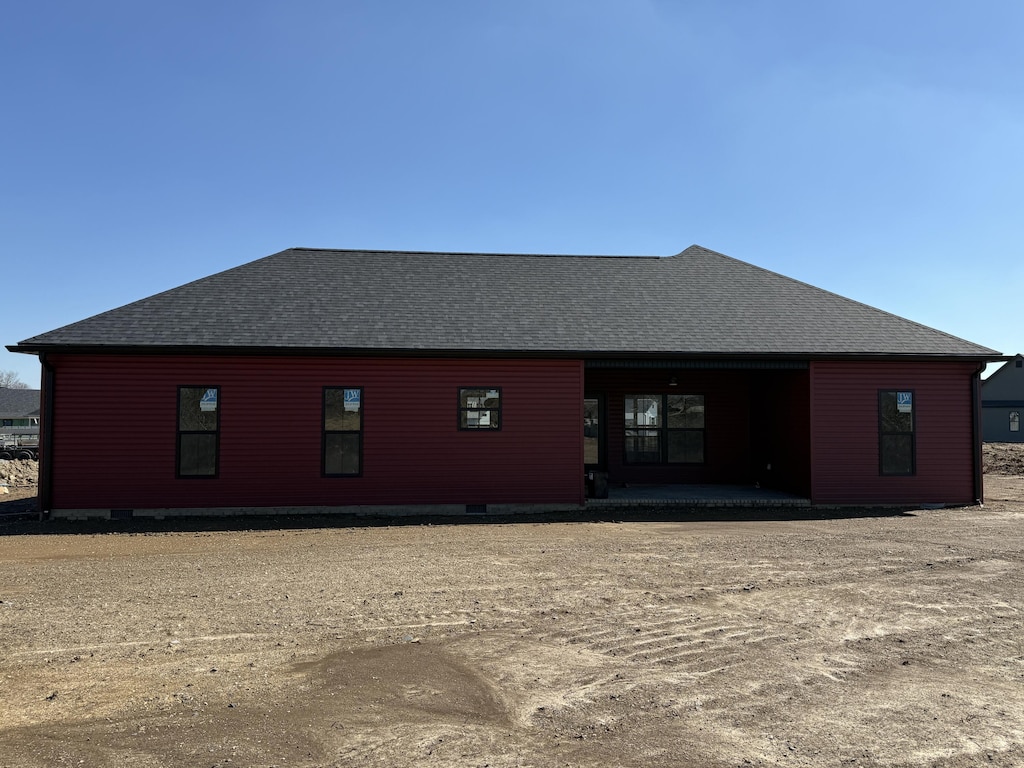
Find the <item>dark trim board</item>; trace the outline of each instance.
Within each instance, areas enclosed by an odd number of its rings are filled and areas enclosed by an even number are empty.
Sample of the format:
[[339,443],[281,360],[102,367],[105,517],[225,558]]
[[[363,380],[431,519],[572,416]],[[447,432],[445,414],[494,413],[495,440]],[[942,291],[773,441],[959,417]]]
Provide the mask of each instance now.
[[354,357],[447,359],[452,358],[498,359],[579,359],[589,368],[620,368],[625,367],[735,369],[804,369],[813,361],[907,362],[939,362],[956,360],[981,363],[1015,359],[1002,356],[959,356],[908,354],[878,354],[734,353],[681,353],[675,357],[666,357],[664,353],[636,351],[618,354],[600,350],[574,350],[460,349],[296,347],[217,346],[213,347],[156,346],[55,345],[23,343],[5,346],[10,352],[32,354],[68,354],[145,356],[162,355],[268,357]]

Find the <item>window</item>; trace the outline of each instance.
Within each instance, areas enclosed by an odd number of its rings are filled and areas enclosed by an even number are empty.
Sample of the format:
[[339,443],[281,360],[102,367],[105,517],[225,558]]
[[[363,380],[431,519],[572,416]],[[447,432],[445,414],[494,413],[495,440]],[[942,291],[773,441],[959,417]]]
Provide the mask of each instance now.
[[1020,411],[1009,411],[1009,432],[1020,432]]
[[625,456],[626,463],[685,463],[698,464],[704,462],[705,420],[705,400],[703,395],[685,394],[673,395],[627,395],[624,400]]
[[660,395],[639,395],[635,396],[626,396],[624,404],[625,420],[625,445],[626,461],[630,463],[657,463],[661,461],[662,445],[662,404]]
[[218,473],[219,434],[219,386],[178,386],[177,448],[177,478],[215,478]]
[[703,463],[704,457],[704,397],[700,395],[668,395],[666,411],[667,415],[667,459],[669,463]]
[[458,425],[460,430],[499,430],[501,426],[501,388],[459,388],[459,420]]
[[361,475],[362,459],[362,387],[325,387],[323,391],[323,462],[322,473],[326,476],[357,476]]
[[914,393],[910,391],[879,391],[879,455],[880,475],[915,475],[915,438]]

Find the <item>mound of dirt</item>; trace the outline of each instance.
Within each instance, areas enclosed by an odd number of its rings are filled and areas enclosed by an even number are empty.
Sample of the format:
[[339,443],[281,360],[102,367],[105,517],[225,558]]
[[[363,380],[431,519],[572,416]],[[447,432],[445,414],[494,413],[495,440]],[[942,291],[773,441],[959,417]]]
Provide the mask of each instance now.
[[1024,443],[983,443],[983,466],[985,474],[1010,475],[1024,475]]
[[38,485],[38,462],[31,460],[0,460],[0,484],[11,488],[33,486]]

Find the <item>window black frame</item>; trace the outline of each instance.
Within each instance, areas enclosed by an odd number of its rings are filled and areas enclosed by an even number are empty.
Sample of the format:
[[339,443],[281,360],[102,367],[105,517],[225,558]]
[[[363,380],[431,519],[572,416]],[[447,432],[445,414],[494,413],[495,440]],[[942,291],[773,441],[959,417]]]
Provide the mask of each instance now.
[[[322,389],[321,402],[321,431],[322,435],[321,448],[321,477],[338,477],[345,478],[362,476],[364,467],[363,435],[365,426],[365,392],[362,386],[325,385]],[[342,391],[342,398],[344,403],[344,392],[354,390],[359,391],[359,429],[327,429],[327,405],[328,391]],[[328,472],[327,463],[327,456],[329,436],[334,435],[353,435],[357,435],[357,454],[358,470],[354,472]]]
[[[915,389],[878,389],[878,461],[879,475],[889,477],[908,477],[916,475],[916,434],[917,398]],[[884,398],[891,395],[894,399],[892,407],[898,407],[898,397],[900,393],[909,393],[911,397],[910,429],[886,429],[886,415]],[[886,448],[887,438],[909,437],[909,471],[886,471],[886,463],[887,453]]]
[[1020,410],[1010,410],[1008,416],[1008,431],[1012,433],[1020,432]]
[[[658,465],[701,466],[707,464],[707,415],[706,410],[707,396],[702,392],[651,392],[638,394],[628,393],[623,395],[623,463],[631,466]],[[702,399],[703,427],[669,427],[668,398],[673,396],[688,397],[698,397]],[[660,410],[659,424],[653,427],[647,426],[628,426],[626,419],[626,400],[631,398],[635,401],[642,398],[647,399],[658,398]],[[670,460],[669,455],[670,436],[682,433],[699,433],[701,437],[700,461]],[[631,459],[628,445],[629,437],[627,433],[632,431],[657,435],[658,441],[658,453],[659,457],[656,461]]]
[[[222,404],[221,385],[177,385],[176,410],[175,408],[176,438],[175,475],[176,479],[215,479],[219,477],[219,464]],[[215,390],[217,394],[216,425],[214,429],[182,429],[181,417],[182,399],[183,390]],[[182,472],[182,447],[183,437],[198,435],[212,435],[214,440],[213,463],[213,472],[199,474]]]
[[[502,386],[459,386],[456,393],[457,397],[457,427],[459,431],[477,432],[481,431],[488,432],[501,431],[503,427],[503,410],[504,400]],[[463,405],[464,393],[477,391],[488,392],[497,392],[497,405],[493,407],[471,407]],[[469,413],[475,411],[488,411],[490,414],[487,425],[482,425],[469,426],[467,418],[463,418]]]

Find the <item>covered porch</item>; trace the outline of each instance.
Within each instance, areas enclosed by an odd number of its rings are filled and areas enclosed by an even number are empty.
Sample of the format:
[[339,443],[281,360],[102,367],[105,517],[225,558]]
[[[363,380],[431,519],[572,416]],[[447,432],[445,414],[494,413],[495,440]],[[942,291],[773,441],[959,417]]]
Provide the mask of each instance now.
[[809,362],[802,360],[667,360],[605,359],[585,362],[584,436],[585,472],[599,482],[588,482],[588,502],[615,504],[765,505],[808,506],[811,493],[811,410]]

